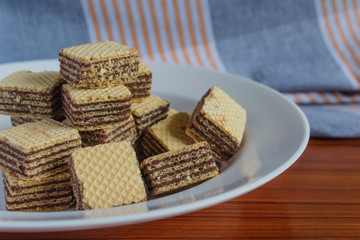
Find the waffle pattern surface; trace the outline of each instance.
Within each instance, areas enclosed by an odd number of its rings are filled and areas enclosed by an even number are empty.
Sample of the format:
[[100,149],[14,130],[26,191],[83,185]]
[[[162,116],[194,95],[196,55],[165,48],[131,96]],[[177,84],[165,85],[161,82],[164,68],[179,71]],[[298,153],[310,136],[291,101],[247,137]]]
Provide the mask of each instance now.
[[50,118],[54,117],[61,107],[60,94],[60,88],[63,81],[60,77],[59,72],[52,72],[48,71],[36,73],[23,70],[24,71],[19,71],[12,74],[0,81],[0,114],[29,118]]
[[201,182],[218,175],[219,174],[219,170],[212,155],[211,150],[207,142],[199,142],[176,150],[170,151],[144,159],[140,166],[151,195],[157,195],[169,192]]
[[1,168],[11,171],[21,176],[27,177],[49,175],[62,171],[67,168],[68,159],[73,150],[81,146],[81,139],[77,130],[51,119],[46,119],[41,121],[32,123],[27,123],[11,128],[0,131],[0,164]]
[[142,148],[146,156],[148,157],[162,153],[167,151],[174,150],[190,145],[194,143],[193,139],[186,134],[185,131],[187,125],[190,119],[190,114],[184,113],[179,113],[169,116],[165,119],[153,125],[147,129],[142,140]]
[[77,202],[77,209],[95,209],[111,207],[123,205],[145,201],[147,197],[144,184],[142,179],[134,149],[128,141],[104,144],[80,149],[73,153],[70,162],[73,181],[73,186],[74,192]]
[[63,107],[66,118],[70,120],[72,126],[77,129],[83,131],[87,131],[99,129],[106,127],[114,126],[119,123],[128,119],[129,119],[131,108],[131,92],[126,87],[122,85],[111,88],[99,89],[77,89],[65,83],[62,90],[62,97]]
[[68,83],[76,87],[83,88],[103,88],[111,86],[116,86],[137,77],[139,64],[139,56],[138,51],[127,46],[111,41],[102,42],[85,44],[64,49],[61,50],[59,55],[60,67],[60,74]]
[[131,111],[135,121],[137,130],[139,135],[142,135],[145,130],[152,125],[167,117],[167,113],[169,108],[170,103],[163,99],[159,97],[154,95],[150,95],[149,97],[144,98],[139,101],[133,101]]
[[207,141],[210,145],[216,157],[222,160],[227,160],[238,151],[243,137],[246,121],[246,110],[237,103],[228,95],[224,91],[217,87],[213,86],[202,98],[194,110],[190,121],[185,132],[196,141]]

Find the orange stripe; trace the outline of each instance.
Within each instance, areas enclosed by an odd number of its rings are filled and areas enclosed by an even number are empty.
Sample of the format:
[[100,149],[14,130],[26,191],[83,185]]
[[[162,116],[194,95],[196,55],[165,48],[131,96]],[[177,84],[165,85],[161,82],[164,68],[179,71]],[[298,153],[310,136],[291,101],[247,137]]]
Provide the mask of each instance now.
[[337,102],[341,103],[345,103],[344,102],[342,98],[338,93],[335,92],[331,94],[336,98]]
[[185,3],[186,12],[187,16],[189,30],[191,39],[195,54],[196,58],[198,61],[201,67],[205,67],[200,57],[200,55],[197,48],[196,40],[194,32],[192,16],[191,15],[191,11],[190,7],[189,0],[186,0]]
[[163,13],[165,22],[166,32],[167,37],[171,51],[172,56],[175,63],[177,63],[179,62],[174,49],[175,49],[174,46],[172,37],[171,32],[168,15],[166,8],[166,4],[165,0],[163,0],[161,1],[162,9]]
[[97,20],[96,15],[92,1],[93,0],[88,0],[88,4],[90,11],[94,26],[96,35],[97,41],[101,41],[101,37],[99,27]]
[[119,12],[119,8],[117,2],[117,0],[113,0],[112,2],[113,2],[115,14],[117,22],[119,33],[120,33],[121,43],[126,45],[126,41],[124,31],[123,31],[121,18]]
[[353,8],[355,13],[355,17],[358,27],[360,27],[360,17],[358,11],[357,5],[357,1],[355,0],[353,0],[353,4],[354,8]]
[[321,0],[321,4],[325,22],[326,28],[330,37],[330,39],[337,53],[341,59],[344,63],[347,68],[354,78],[360,83],[360,79],[351,67],[344,55],[341,51],[336,41],[332,31],[331,28],[328,17],[328,15],[325,4],[325,0]]
[[189,56],[188,56],[185,44],[184,37],[181,25],[179,10],[176,0],[173,0],[173,4],[175,13],[177,28],[179,36],[180,43],[182,50],[183,53],[186,61],[188,65],[191,65],[191,62]]
[[321,92],[317,92],[322,98],[326,104],[329,104],[330,102],[326,95],[325,94]]
[[135,29],[133,18],[133,17],[129,1],[127,0],[125,0],[125,5],[128,17],[128,19],[130,26],[131,33],[133,41],[134,47],[135,49],[139,51],[139,52],[141,55],[138,43],[136,34]]
[[162,61],[165,62],[166,60],[162,46],[161,40],[158,27],[157,22],[156,14],[154,5],[153,0],[149,1],[149,2],[151,13],[152,19],[155,32],[156,41],[159,49],[160,55]]
[[317,102],[311,93],[305,92],[305,94],[310,100],[310,102],[314,104],[317,103]]
[[349,95],[351,96],[347,96],[350,98],[351,102],[356,103],[358,102],[355,96],[353,95]]
[[295,93],[289,93],[295,98],[296,102],[296,103],[301,104],[303,104],[303,102],[299,95]]
[[204,43],[204,45],[207,56],[209,59],[212,66],[215,70],[218,70],[218,68],[215,63],[212,56],[210,51],[209,49],[208,42],[205,30],[205,27],[203,15],[201,3],[201,0],[197,0],[197,3],[198,13],[200,21],[201,33]]
[[334,13],[335,19],[335,21],[341,37],[342,41],[344,42],[347,49],[350,53],[353,58],[358,66],[359,68],[360,66],[360,61],[356,54],[349,43],[347,39],[341,26],[338,14],[338,11],[335,0],[332,0],[332,6],[334,10],[335,14]]
[[145,15],[143,10],[143,6],[142,5],[141,0],[137,0],[137,4],[140,15],[141,25],[142,23],[142,28],[144,35],[146,48],[149,55],[150,56],[148,56],[151,61],[155,60],[154,59],[149,39],[149,34],[146,26]]
[[347,3],[347,1],[345,0],[342,1],[343,5],[343,10],[344,8],[346,22],[352,36],[359,48],[360,46],[360,42],[356,35],[356,33],[355,33],[351,23],[349,15],[349,11]]
[[113,40],[113,36],[110,23],[104,0],[101,0],[100,3],[102,11],[104,18],[107,31],[108,35],[108,39],[111,41]]

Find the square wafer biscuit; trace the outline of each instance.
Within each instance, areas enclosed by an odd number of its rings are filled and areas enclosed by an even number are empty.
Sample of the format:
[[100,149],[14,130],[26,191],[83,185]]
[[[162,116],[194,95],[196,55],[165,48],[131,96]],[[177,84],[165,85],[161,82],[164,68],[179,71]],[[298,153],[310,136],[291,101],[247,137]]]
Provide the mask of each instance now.
[[170,151],[147,158],[140,164],[140,167],[145,179],[145,181],[152,196],[171,192],[209,179],[219,174],[219,170],[216,164],[210,148],[207,142],[199,142],[179,149]]
[[75,88],[68,84],[64,84],[62,88],[62,99],[64,112],[67,119],[69,119],[73,127],[82,131],[86,131],[98,129],[114,125],[128,119],[131,113],[131,92],[123,85],[113,87],[96,89],[81,89]]
[[60,68],[60,74],[68,83],[75,87],[82,88],[101,88],[118,85],[130,79],[136,78],[138,73],[139,57],[138,51],[125,45],[122,45],[112,41],[104,41],[106,42],[89,43],[62,49],[59,54]]
[[60,77],[59,72],[49,71],[34,73],[30,71],[23,70],[14,73],[6,77],[0,81],[0,114],[29,118],[50,118],[55,117],[61,106],[60,95],[61,86],[64,81]]
[[[94,146],[99,144],[124,141],[130,141],[133,145],[137,137],[137,134],[134,120],[131,114],[128,119],[113,126],[110,126],[94,130],[86,131],[79,131],[82,141],[82,146],[85,147],[90,146]],[[71,127],[71,122],[67,119],[62,122]]]
[[124,82],[124,85],[131,91],[133,99],[142,98],[150,96],[150,94],[152,83],[152,72],[150,68],[146,66],[144,62],[140,59],[139,65],[138,76],[135,78],[130,79]]
[[146,130],[141,142],[141,144],[144,154],[148,157],[155,155],[172,150],[178,149],[194,143],[193,139],[186,134],[185,131],[187,125],[190,119],[190,115],[184,112],[169,116],[165,119],[153,125]]
[[90,209],[95,209],[112,207],[145,201],[147,197],[144,184],[134,150],[130,142],[126,141],[103,144],[92,147],[88,147],[76,150],[71,156],[70,167],[74,194],[77,202],[77,210]]
[[207,141],[210,145],[216,157],[220,160],[227,160],[239,150],[245,129],[246,119],[246,111],[240,105],[221,89],[213,85],[202,98],[198,103],[192,114],[191,118],[185,132],[196,141]]
[[[17,126],[25,123],[34,122],[40,121],[48,118],[41,118],[25,117],[21,117],[11,116],[11,122],[12,126]],[[64,113],[62,109],[63,108],[59,108],[59,110],[54,117],[51,118],[57,121],[61,121],[60,122],[64,120],[65,118]]]
[[41,121],[32,123],[27,123],[11,128],[0,131],[0,167],[17,175],[26,177],[43,176],[51,175],[68,169],[68,160],[71,153],[77,148],[81,147],[81,139],[77,130],[51,119],[46,119]]
[[55,211],[69,209],[75,202],[72,192],[72,186],[70,180],[70,174],[68,170],[51,176],[43,178],[32,178],[20,177],[10,172],[3,171],[3,180],[5,193],[6,207],[7,211],[24,211],[28,212],[49,211]]
[[139,137],[141,136],[146,129],[152,125],[167,117],[167,113],[169,108],[170,103],[167,101],[159,97],[154,95],[150,95],[149,97],[143,98],[140,100],[136,100],[132,102],[131,112],[134,118]]

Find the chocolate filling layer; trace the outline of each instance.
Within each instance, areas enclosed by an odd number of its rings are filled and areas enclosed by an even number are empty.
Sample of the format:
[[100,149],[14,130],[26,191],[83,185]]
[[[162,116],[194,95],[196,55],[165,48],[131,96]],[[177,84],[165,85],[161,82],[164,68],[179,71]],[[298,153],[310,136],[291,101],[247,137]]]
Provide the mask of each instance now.
[[120,61],[125,60],[131,58],[137,59],[140,56],[138,55],[132,55],[124,57],[114,58],[110,58],[106,60],[94,61],[86,62],[82,62],[74,58],[68,57],[70,56],[63,54],[61,51],[59,54],[59,57],[62,57],[79,65],[83,67],[90,67],[94,64],[97,64],[109,62],[109,60],[114,61]]

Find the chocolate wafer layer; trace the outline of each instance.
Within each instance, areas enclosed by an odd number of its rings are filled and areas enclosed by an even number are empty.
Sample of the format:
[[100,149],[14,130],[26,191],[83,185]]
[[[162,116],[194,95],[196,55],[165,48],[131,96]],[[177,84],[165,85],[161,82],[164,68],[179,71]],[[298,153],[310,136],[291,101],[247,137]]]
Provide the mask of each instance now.
[[140,100],[133,101],[131,111],[135,121],[137,130],[139,135],[142,135],[147,128],[165,118],[166,118],[170,103],[163,99],[159,97],[154,95],[150,95],[149,97],[144,98]]
[[100,144],[116,142],[125,141],[130,141],[133,145],[135,141],[137,136],[135,124],[133,117],[131,115],[128,119],[113,126],[103,128],[90,131],[79,131],[82,141],[82,146],[85,147],[90,146],[94,146]]
[[146,195],[145,186],[143,182],[134,150],[130,142],[126,141],[103,144],[92,147],[88,147],[76,150],[71,157],[70,166],[74,194],[77,202],[77,210],[88,209],[95,209],[111,207],[123,205],[145,201],[147,197]]
[[62,49],[59,54],[60,70],[61,77],[65,79],[70,85],[80,88],[105,88],[111,86],[116,86],[137,77],[139,64],[139,55],[138,51],[127,46],[111,41],[106,41],[104,42],[90,43]]
[[7,210],[12,211],[55,211],[68,209],[75,201],[74,197],[73,197],[69,171],[68,170],[52,176],[43,178],[26,178],[17,176],[10,172],[4,171],[3,174],[3,179],[5,195],[6,205]]
[[0,167],[17,175],[26,177],[43,176],[48,176],[66,170],[70,154],[77,148],[81,147],[81,139],[77,130],[51,119],[46,119],[41,121],[32,123],[27,123],[8,129],[2,130],[0,133]]
[[190,119],[190,115],[186,113],[177,113],[153,125],[146,130],[144,136],[142,140],[141,145],[144,150],[145,155],[148,157],[162,153],[167,151],[174,150],[190,145],[194,143],[193,139],[186,134],[185,131],[187,125]]
[[131,108],[131,93],[125,86],[121,85],[109,88],[93,89],[78,89],[73,87],[68,84],[63,85],[62,97],[63,107],[66,118],[70,120],[72,126],[77,129],[83,131],[87,131],[104,128],[105,127],[112,127],[119,123],[129,119]]
[[224,91],[219,88],[214,86],[202,97],[192,114],[191,119],[186,129],[186,133],[196,141],[207,141],[210,145],[216,157],[221,160],[227,160],[239,150],[245,128],[246,118],[246,111],[228,95]]
[[35,73],[23,70],[24,71],[19,71],[12,74],[0,81],[0,114],[28,118],[54,118],[61,107],[60,94],[61,85],[63,81],[60,77],[59,72],[44,71],[44,72]]
[[219,174],[219,170],[212,155],[210,147],[207,142],[199,142],[176,150],[170,151],[147,158],[141,163],[140,167],[151,195],[157,195],[170,192],[182,188],[204,181]]
[[123,83],[131,92],[132,94],[132,98],[135,99],[144,98],[150,96],[150,94],[152,83],[152,72],[150,68],[148,67],[140,60],[138,74],[136,78],[133,78],[128,80]]

